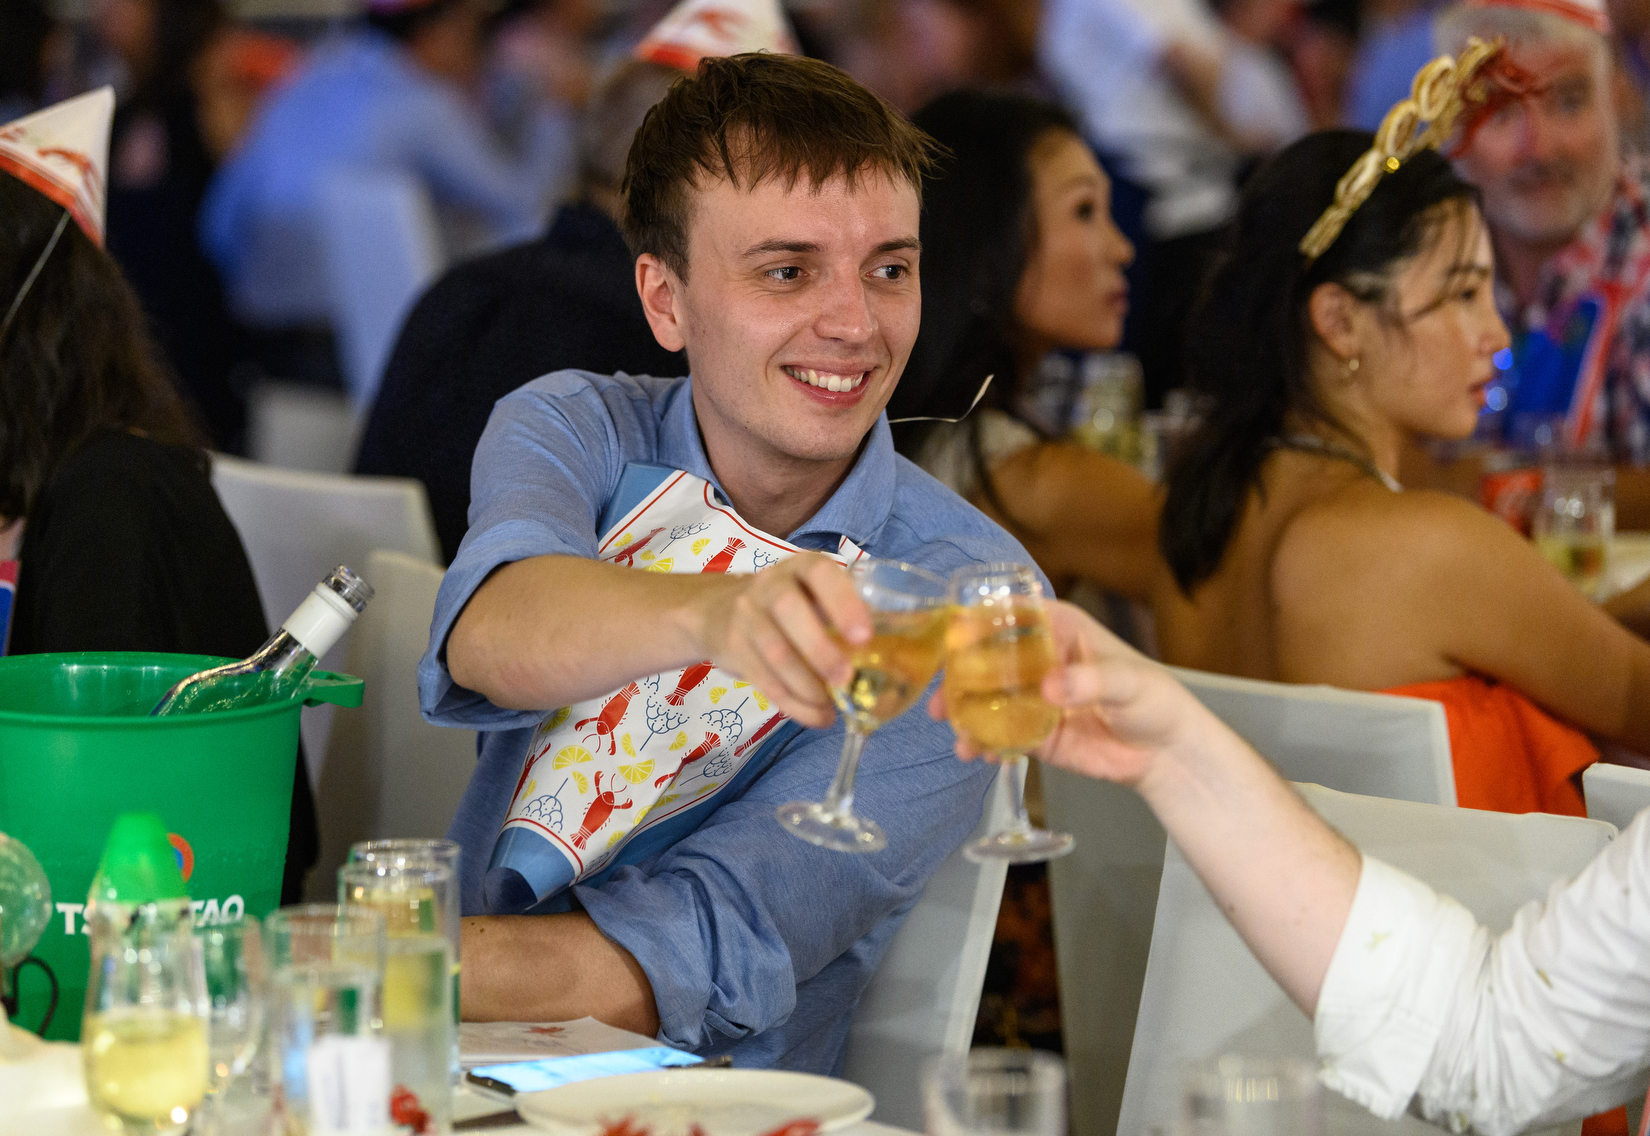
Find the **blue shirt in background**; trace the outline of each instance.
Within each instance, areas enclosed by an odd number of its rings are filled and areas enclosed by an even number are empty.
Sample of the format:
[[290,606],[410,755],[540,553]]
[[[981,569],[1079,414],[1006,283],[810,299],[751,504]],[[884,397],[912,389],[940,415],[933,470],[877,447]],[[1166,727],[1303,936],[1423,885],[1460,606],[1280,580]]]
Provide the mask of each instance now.
[[[886,830],[889,848],[872,855],[843,854],[806,844],[780,829],[773,811],[790,800],[823,798],[841,753],[842,727],[800,730],[764,750],[720,795],[698,829],[664,851],[622,849],[616,866],[540,907],[547,912],[581,905],[605,935],[636,957],[653,987],[664,1041],[708,1055],[732,1054],[738,1065],[839,1073],[852,1012],[884,951],[933,871],[975,829],[995,768],[954,760],[950,726],[929,720],[922,704],[872,735],[857,780],[854,806]],[[653,463],[681,469],[720,488],[700,444],[689,381],[561,371],[535,380],[499,401],[475,454],[469,532],[442,583],[419,683],[423,710],[430,722],[483,730],[479,762],[448,834],[464,847],[461,873],[465,914],[482,914],[482,880],[540,711],[509,711],[454,683],[444,663],[450,628],[474,591],[498,565],[549,553],[595,558],[601,517],[628,463]],[[804,549],[834,552],[844,535],[875,557],[907,561],[944,575],[967,563],[1032,560],[1019,544],[992,521],[895,452],[886,420],[879,418],[848,477],[816,515],[784,538]],[[591,621],[589,650],[616,636],[649,634],[646,626],[607,626]],[[554,973],[526,973],[522,984],[558,981]]]
[[1437,5],[1426,3],[1396,20],[1376,24],[1365,33],[1352,62],[1345,100],[1345,116],[1350,126],[1375,132],[1393,105],[1410,97],[1415,74],[1436,56],[1432,36],[1432,22]]
[[217,171],[201,207],[200,242],[222,273],[237,314],[262,327],[325,321],[330,313],[319,210],[322,179],[335,170],[408,175],[426,190],[439,218],[455,225],[482,246],[517,242],[539,235],[554,199],[574,171],[572,120],[566,113],[543,105],[524,134],[521,153],[512,155],[493,141],[487,121],[460,88],[420,67],[403,46],[375,29],[360,27],[320,44],[296,78],[275,90],[260,109],[245,139]]

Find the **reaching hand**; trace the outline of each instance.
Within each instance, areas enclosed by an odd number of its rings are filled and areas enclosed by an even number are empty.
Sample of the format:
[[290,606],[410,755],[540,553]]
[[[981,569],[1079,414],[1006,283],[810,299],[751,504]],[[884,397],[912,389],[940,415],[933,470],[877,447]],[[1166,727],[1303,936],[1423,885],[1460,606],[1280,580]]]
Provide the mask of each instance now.
[[857,592],[846,570],[821,553],[800,553],[750,577],[729,577],[730,587],[714,596],[705,616],[703,638],[709,655],[718,665],[758,687],[786,716],[808,727],[828,727],[836,714],[827,685],[847,683],[850,668],[848,656],[831,637],[833,627],[848,644],[864,644],[872,635],[871,610]]
[[[1216,721],[1164,668],[1136,652],[1077,607],[1056,601],[1048,610],[1060,666],[1046,674],[1041,691],[1046,699],[1064,710],[1061,723],[1037,753],[1047,763],[1127,785],[1136,785],[1152,771],[1159,758],[1202,732]],[[965,761],[977,756],[977,751],[960,737],[955,750]],[[930,702],[930,714],[942,719],[946,711],[942,692]]]

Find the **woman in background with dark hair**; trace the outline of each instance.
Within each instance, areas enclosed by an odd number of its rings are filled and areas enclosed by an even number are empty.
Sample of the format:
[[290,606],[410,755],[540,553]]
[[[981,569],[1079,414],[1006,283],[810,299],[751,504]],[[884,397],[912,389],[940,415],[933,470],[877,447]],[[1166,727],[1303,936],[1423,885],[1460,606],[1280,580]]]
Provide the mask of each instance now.
[[960,424],[924,423],[895,427],[899,450],[994,517],[1018,537],[1057,586],[1081,578],[1133,599],[1148,597],[1156,567],[1157,489],[1125,463],[1041,434],[1017,412],[1020,392],[1043,356],[1053,349],[1106,350],[1119,343],[1128,298],[1123,273],[1134,252],[1110,219],[1108,181],[1064,110],[1030,98],[965,91],[940,97],[912,120],[952,152],[941,174],[924,186],[921,332],[888,409],[889,418],[961,416],[988,374],[996,376],[979,407]]
[[[268,630],[246,554],[212,487],[202,440],[145,334],[142,312],[114,262],[97,244],[104,218],[94,213],[100,162],[82,151],[71,156],[86,178],[78,193],[60,195],[77,209],[69,216],[49,175],[63,176],[63,167],[46,164],[75,146],[0,151],[0,428],[0,561],[18,547],[18,589],[10,634],[9,653],[127,650],[245,657],[267,639]],[[282,902],[295,901],[318,846],[309,782],[299,751]],[[106,89],[82,100],[110,99]],[[52,186],[52,199],[31,185]]]
[[1384,177],[1316,260],[1298,250],[1309,230],[1335,199],[1337,183],[1373,144],[1367,132],[1324,131],[1292,145],[1257,174],[1246,189],[1228,244],[1193,321],[1193,385],[1211,401],[1200,428],[1182,444],[1170,472],[1160,536],[1166,566],[1154,599],[1159,647],[1166,662],[1248,677],[1416,695],[1446,705],[1460,805],[1506,811],[1585,812],[1575,776],[1598,756],[1583,730],[1650,753],[1650,648],[1585,598],[1504,522],[1459,497],[1400,489],[1395,476],[1402,445],[1418,437],[1466,438],[1474,430],[1494,356],[1509,340],[1492,300],[1492,250],[1473,189],[1435,151],[1421,150]]

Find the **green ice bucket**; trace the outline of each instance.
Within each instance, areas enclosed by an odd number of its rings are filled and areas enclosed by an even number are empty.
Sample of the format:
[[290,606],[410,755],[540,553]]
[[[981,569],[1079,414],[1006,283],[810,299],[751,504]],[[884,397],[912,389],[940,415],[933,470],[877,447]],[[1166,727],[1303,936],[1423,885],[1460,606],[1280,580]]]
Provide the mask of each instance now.
[[[55,911],[35,952],[55,973],[62,991],[48,1037],[77,1040],[90,956],[82,911],[107,833],[120,812],[156,812],[166,821],[199,922],[232,921],[245,912],[261,917],[279,904],[302,706],[324,703],[356,708],[362,703],[362,679],[316,671],[292,700],[224,712],[151,718],[148,713],[173,684],[191,674],[232,660],[215,657],[153,653],[88,652],[0,657],[0,830],[29,846],[50,878]],[[48,986],[31,966],[22,971],[20,1025],[35,1026],[45,1010]]]

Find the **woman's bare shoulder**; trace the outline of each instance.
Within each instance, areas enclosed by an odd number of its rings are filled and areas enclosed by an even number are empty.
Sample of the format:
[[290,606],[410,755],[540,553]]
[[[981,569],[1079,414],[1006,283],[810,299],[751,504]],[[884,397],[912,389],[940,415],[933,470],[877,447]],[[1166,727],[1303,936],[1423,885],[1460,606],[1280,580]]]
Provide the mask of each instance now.
[[1470,501],[1451,494],[1425,490],[1394,492],[1365,478],[1300,509],[1281,530],[1273,557],[1273,583],[1284,586],[1300,578],[1362,580],[1374,575],[1392,583],[1409,577],[1436,584],[1437,572],[1467,563],[1493,563],[1512,549],[1526,544],[1510,526]]

